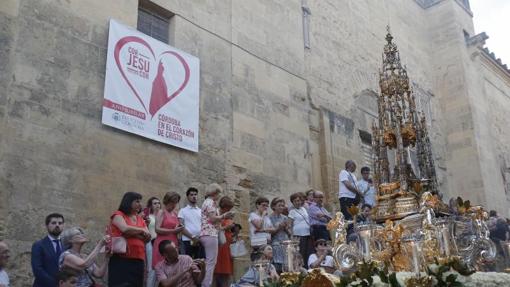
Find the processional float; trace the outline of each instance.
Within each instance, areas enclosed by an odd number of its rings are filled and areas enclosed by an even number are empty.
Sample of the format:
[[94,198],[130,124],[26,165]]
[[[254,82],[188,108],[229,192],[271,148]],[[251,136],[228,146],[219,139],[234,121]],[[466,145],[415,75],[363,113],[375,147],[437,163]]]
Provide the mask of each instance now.
[[[489,237],[489,232],[485,222],[489,214],[480,206],[470,206],[469,200],[465,202],[458,198],[451,207],[443,203],[440,196],[425,115],[417,112],[415,99],[406,69],[401,63],[399,52],[388,29],[382,58],[383,64],[379,76],[380,93],[378,99],[378,120],[373,123],[372,132],[374,187],[377,192],[377,203],[373,211],[373,222],[354,225],[356,240],[352,243],[338,241],[334,248],[335,258],[339,269],[352,272],[361,261],[371,261],[382,264],[395,271],[410,271],[419,274],[430,264],[457,261],[474,271],[481,268],[496,257],[496,247]],[[336,228],[339,235],[343,238],[342,229],[347,225],[340,213],[331,225]],[[413,169],[411,154],[412,150],[416,155],[417,166]]]
[[[370,222],[356,223],[357,207],[350,208],[354,217],[354,221],[346,221],[341,213],[336,213],[336,217],[328,224],[328,229],[335,231],[335,240],[333,244],[333,256],[338,269],[345,274],[356,271],[359,266],[368,262],[374,263],[395,272],[407,271],[415,273],[415,279],[420,277],[430,264],[460,264],[470,270],[478,270],[496,257],[496,247],[489,237],[489,232],[485,222],[488,217],[487,212],[480,206],[470,206],[469,200],[465,202],[458,198],[451,207],[441,201],[425,114],[417,112],[415,99],[406,69],[401,63],[398,49],[388,28],[382,59],[382,68],[379,74],[380,93],[377,100],[378,108],[378,119],[373,123],[372,132],[374,187],[377,192],[377,202]],[[298,281],[298,274],[292,264],[293,253],[298,252],[297,244],[290,241],[285,243],[286,261],[282,280],[283,286],[290,286]],[[302,286],[332,286],[339,282],[339,278],[315,269],[302,282]],[[347,227],[353,225],[353,241],[347,242]],[[427,286],[426,280],[410,282],[414,286]],[[411,153],[415,154],[415,162],[417,166],[413,166]]]

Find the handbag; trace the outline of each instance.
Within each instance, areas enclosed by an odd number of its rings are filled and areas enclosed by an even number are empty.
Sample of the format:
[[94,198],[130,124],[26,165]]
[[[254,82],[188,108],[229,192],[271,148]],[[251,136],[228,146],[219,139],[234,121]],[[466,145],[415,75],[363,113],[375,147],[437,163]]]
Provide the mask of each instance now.
[[223,230],[219,230],[218,233],[218,244],[221,245],[225,244],[227,240],[225,235],[225,231]]
[[237,240],[237,241],[231,244],[230,245],[230,250],[231,256],[235,258],[244,256],[248,254],[248,251],[245,245],[245,244],[244,240]]
[[123,254],[127,253],[127,241],[124,237],[120,236],[118,237],[112,237],[111,240],[111,252],[114,254]]

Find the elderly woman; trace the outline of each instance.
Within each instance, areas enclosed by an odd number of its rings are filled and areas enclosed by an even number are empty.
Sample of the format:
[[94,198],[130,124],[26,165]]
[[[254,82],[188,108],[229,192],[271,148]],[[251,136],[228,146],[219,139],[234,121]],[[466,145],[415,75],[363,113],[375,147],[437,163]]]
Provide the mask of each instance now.
[[[217,262],[214,273],[214,277],[216,282],[215,286],[226,287],[230,286],[231,278],[233,274],[233,262],[231,253],[230,246],[233,242],[233,230],[235,226],[234,220],[230,218],[226,218],[221,221],[221,228],[225,233],[226,243],[219,246],[218,253],[218,258],[222,258]],[[223,196],[219,201],[220,214],[224,214],[230,211],[235,206],[231,198],[227,196]]]
[[283,263],[284,265],[285,252],[281,242],[288,240],[292,234],[290,230],[290,222],[288,217],[282,214],[285,208],[285,200],[279,197],[275,197],[271,202],[271,208],[273,211],[272,215],[269,218],[274,229],[271,231],[272,235],[272,240],[271,245],[273,249],[273,263],[278,273],[282,273]]
[[250,235],[250,241],[252,249],[252,255],[257,253],[258,249],[259,248],[271,242],[271,235],[274,231],[274,229],[270,219],[267,213],[267,210],[269,206],[269,200],[264,197],[258,197],[255,203],[256,210],[250,213],[248,221],[249,221]]
[[[269,245],[262,245],[259,249],[251,265],[248,270],[240,279],[238,284],[232,286],[239,287],[256,286],[260,286],[261,280],[263,284],[267,282],[265,281],[275,282],[279,280],[279,276],[274,265],[270,263],[273,258],[273,248]],[[261,268],[258,268],[257,264],[261,264]]]
[[220,227],[221,220],[228,218],[233,218],[233,213],[229,211],[220,215],[217,206],[217,201],[222,190],[221,186],[215,183],[213,183],[206,188],[205,199],[201,209],[201,223],[200,242],[204,248],[206,256],[206,271],[204,279],[202,282],[202,287],[211,287],[213,276],[218,254],[218,234]]
[[[310,232],[310,225],[309,216],[306,208],[303,206],[305,198],[305,194],[299,192],[291,195],[290,198],[293,207],[288,215],[291,220],[292,232],[294,239],[299,240],[299,250],[305,264],[308,260],[309,255],[313,253],[313,243]],[[303,267],[306,267],[304,264]]]
[[[139,193],[133,192],[128,192],[124,194],[117,212],[116,210],[111,217],[111,222],[112,250],[113,254],[109,261],[108,270],[109,268],[108,282],[108,286],[143,286],[145,263],[145,243],[150,241],[151,236],[142,217],[138,215],[142,207],[141,201],[142,197]],[[120,248],[121,244],[117,245],[114,241],[120,242],[124,241],[126,248]]]
[[65,251],[60,255],[59,262],[59,269],[75,271],[77,274],[77,278],[76,287],[88,287],[94,285],[93,277],[97,278],[101,278],[105,275],[109,258],[109,254],[105,255],[105,260],[102,265],[98,266],[95,263],[97,257],[101,248],[105,246],[110,239],[108,235],[104,236],[96,245],[90,254],[86,255],[81,253],[83,245],[89,241],[83,230],[77,227],[73,227],[63,231],[61,235],[62,243]]
[[[157,247],[162,240],[169,240],[173,242],[178,247],[178,240],[177,236],[184,228],[180,223],[178,218],[177,207],[179,203],[180,199],[180,195],[175,192],[167,192],[163,198],[163,202],[164,208],[159,211],[156,217],[155,230],[157,234],[153,247]],[[152,266],[153,268],[161,261],[165,259],[159,252],[158,248],[153,248],[152,259]]]

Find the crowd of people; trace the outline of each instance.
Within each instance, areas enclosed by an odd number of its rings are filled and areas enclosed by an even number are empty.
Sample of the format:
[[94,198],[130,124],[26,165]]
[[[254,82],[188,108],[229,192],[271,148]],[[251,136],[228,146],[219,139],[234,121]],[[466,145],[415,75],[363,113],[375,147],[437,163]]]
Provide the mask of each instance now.
[[[217,184],[210,184],[204,192],[204,202],[198,205],[199,190],[191,186],[186,192],[186,205],[180,209],[181,197],[177,192],[167,192],[161,200],[156,197],[149,198],[145,207],[142,203],[142,196],[135,192],[128,192],[124,194],[117,210],[112,213],[105,235],[97,243],[87,255],[82,251],[90,241],[84,230],[78,227],[64,227],[65,222],[63,214],[53,213],[48,215],[45,220],[47,235],[33,244],[31,255],[32,270],[35,278],[33,286],[40,287],[69,286],[96,286],[107,273],[107,286],[151,286],[228,286],[232,283],[233,267],[231,245],[238,241],[241,225],[234,222],[233,200],[227,196],[220,197],[223,189]],[[330,249],[330,235],[325,226],[333,216],[324,206],[324,192],[310,189],[305,193],[298,192],[291,195],[289,207],[285,198],[276,197],[271,200],[260,196],[255,203],[255,210],[249,214],[248,220],[252,262],[264,261],[271,262],[267,269],[267,278],[277,279],[283,269],[285,253],[282,242],[292,239],[299,241],[300,256],[296,260],[299,269],[305,270],[313,267],[334,268],[332,257],[325,252]],[[362,168],[363,182],[355,182],[353,161],[349,161],[347,172],[349,182],[341,182],[340,202],[347,201],[343,197],[356,199],[358,192],[367,204],[375,202],[375,196],[370,200],[371,184],[368,177],[369,168]],[[9,257],[9,251],[5,242],[0,242],[0,287],[9,287],[9,278],[4,268]],[[241,286],[258,284],[259,273],[250,268],[237,284]],[[363,191],[356,187],[363,186]]]
[[[153,196],[142,207],[142,196],[135,192],[128,192],[124,194],[117,210],[112,213],[106,233],[87,255],[82,250],[90,241],[86,233],[79,227],[64,228],[64,216],[57,213],[49,214],[45,220],[47,235],[32,245],[31,261],[35,287],[74,286],[101,286],[97,283],[108,273],[107,284],[112,287],[199,286],[257,286],[261,280],[277,280],[284,270],[285,254],[283,242],[291,239],[299,243],[299,252],[294,261],[294,270],[306,270],[319,267],[330,273],[340,275],[340,271],[336,270],[331,251],[331,238],[326,226],[333,216],[324,205],[324,192],[312,189],[291,194],[288,203],[283,197],[276,197],[271,200],[262,196],[255,200],[255,209],[248,216],[250,255],[252,265],[237,283],[233,283],[233,256],[232,245],[244,242],[239,239],[241,224],[234,222],[233,201],[229,196],[222,196],[222,187],[217,184],[209,184],[203,194],[204,202],[198,205],[199,189],[191,187],[186,190],[186,204],[181,204],[181,196],[175,192],[167,192],[162,199]],[[356,164],[348,160],[339,175],[339,194],[340,209],[346,219],[353,218],[347,209],[354,204],[361,207],[361,214],[357,217],[357,221],[370,221],[370,209],[376,204],[375,193],[370,177],[370,169],[366,167],[361,168],[361,180],[356,180]],[[490,229],[493,240],[506,241],[509,237],[508,223],[491,211]],[[0,287],[9,287],[9,278],[4,268],[9,257],[9,250],[5,242],[0,241]],[[267,262],[262,269],[255,267],[262,262]]]

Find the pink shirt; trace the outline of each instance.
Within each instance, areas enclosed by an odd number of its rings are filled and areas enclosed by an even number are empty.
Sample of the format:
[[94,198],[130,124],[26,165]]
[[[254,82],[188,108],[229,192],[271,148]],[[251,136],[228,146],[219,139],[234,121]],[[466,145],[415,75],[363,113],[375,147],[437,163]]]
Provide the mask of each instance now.
[[[191,267],[195,270],[200,270],[192,265],[193,261],[191,257],[187,255],[178,255],[178,261],[173,264],[169,264],[164,260],[160,261],[155,267],[157,279],[159,281],[166,279],[171,278],[187,270]],[[193,279],[191,272],[187,272],[180,280],[177,284],[177,286],[184,287],[197,287]]]

